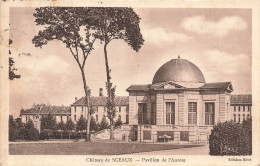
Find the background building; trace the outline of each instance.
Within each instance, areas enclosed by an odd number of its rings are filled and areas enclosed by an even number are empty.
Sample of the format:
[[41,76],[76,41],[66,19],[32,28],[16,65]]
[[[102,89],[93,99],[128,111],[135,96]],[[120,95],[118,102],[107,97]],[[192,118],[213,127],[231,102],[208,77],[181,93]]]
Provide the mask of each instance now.
[[241,94],[239,95],[232,95],[230,101],[230,109],[232,118],[234,121],[235,122],[240,122],[240,123],[246,119],[250,117],[251,117],[252,99],[252,95],[250,94]]
[[57,123],[61,121],[64,121],[64,124],[70,118],[71,112],[71,108],[68,106],[53,106],[42,104],[36,104],[38,105],[34,105],[32,108],[24,110],[22,109],[20,112],[20,116],[21,118],[23,123],[25,123],[29,121],[30,118],[33,122],[34,123],[34,127],[40,131],[40,123],[41,117],[49,114],[50,113],[54,116],[55,116]]
[[[101,87],[100,90],[99,96],[94,97],[90,97],[90,99],[89,103],[93,106],[95,111],[92,115],[92,116],[96,121],[100,123],[104,117],[108,122],[109,120],[107,117],[107,110],[106,106],[107,102],[107,97],[103,96],[103,90]],[[129,121],[128,101],[128,96],[116,96],[115,99],[116,111],[116,115],[115,120],[119,119],[123,122],[121,123],[128,123]],[[82,116],[86,118],[87,116],[87,112],[86,97],[82,97],[82,98],[78,100],[79,99],[75,98],[75,102],[72,104],[71,105],[71,116],[73,121],[75,122]]]

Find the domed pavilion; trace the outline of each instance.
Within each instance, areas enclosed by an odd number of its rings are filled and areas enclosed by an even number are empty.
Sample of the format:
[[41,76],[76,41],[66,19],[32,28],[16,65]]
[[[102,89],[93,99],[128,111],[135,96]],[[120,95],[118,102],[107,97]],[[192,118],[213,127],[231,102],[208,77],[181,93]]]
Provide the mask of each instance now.
[[230,95],[233,90],[231,82],[226,82],[206,83],[205,79],[202,72],[196,65],[189,61],[184,59],[179,58],[177,59],[173,59],[163,65],[158,69],[153,78],[152,84],[140,85],[131,85],[127,90],[129,93],[129,125],[122,126],[122,130],[129,139],[145,142],[168,141],[175,142],[207,142],[212,128],[216,123],[226,121],[232,118],[228,110],[230,103]]

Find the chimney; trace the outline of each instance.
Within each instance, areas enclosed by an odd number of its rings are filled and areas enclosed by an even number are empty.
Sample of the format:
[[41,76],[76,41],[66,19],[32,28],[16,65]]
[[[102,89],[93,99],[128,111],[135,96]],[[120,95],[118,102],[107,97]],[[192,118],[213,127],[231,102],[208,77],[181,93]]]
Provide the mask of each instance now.
[[103,96],[103,88],[100,88],[99,91],[99,96]]
[[75,97],[75,101],[79,100],[77,99],[79,98]]

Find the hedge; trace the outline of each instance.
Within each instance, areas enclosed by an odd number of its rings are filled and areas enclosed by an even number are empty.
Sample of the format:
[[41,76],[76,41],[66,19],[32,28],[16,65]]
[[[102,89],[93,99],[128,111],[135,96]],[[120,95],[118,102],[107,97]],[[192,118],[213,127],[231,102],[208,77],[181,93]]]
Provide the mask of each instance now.
[[243,122],[243,124],[233,122],[233,121],[221,123],[219,123],[213,127],[213,129],[209,138],[209,141],[210,155],[222,155],[220,156],[227,155],[251,155],[252,153],[252,121],[251,119],[247,119],[247,120]]

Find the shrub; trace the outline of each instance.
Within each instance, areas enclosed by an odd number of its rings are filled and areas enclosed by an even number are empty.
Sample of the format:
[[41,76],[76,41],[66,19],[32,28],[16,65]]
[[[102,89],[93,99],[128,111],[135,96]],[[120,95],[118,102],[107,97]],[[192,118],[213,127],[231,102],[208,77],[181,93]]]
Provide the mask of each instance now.
[[48,137],[46,137],[46,132],[41,132],[39,135],[39,138],[40,140],[44,140]]
[[118,118],[115,123],[115,127],[121,126],[123,124],[120,118]]
[[34,141],[38,141],[39,139],[39,131],[35,128],[26,129],[29,131],[27,131],[28,135],[27,139],[30,140]]
[[[236,123],[232,121],[228,122],[220,123],[214,126],[210,136],[209,141],[210,155],[250,155],[252,154],[250,144],[252,144],[252,140],[250,136],[250,132],[252,135],[252,133],[249,129],[253,128],[251,127],[250,122],[246,122],[244,123],[248,125],[243,125],[239,123]],[[251,119],[246,120],[251,122]]]

